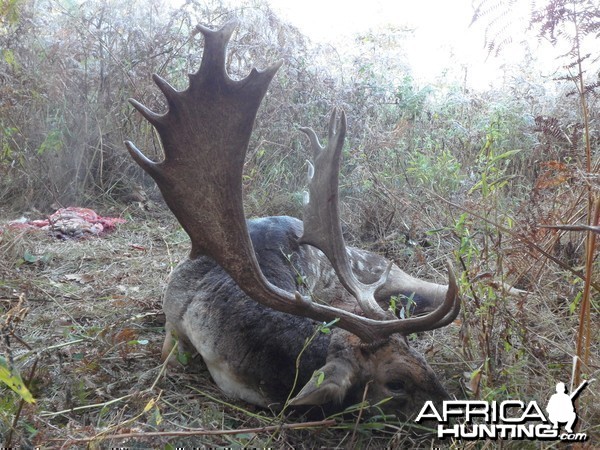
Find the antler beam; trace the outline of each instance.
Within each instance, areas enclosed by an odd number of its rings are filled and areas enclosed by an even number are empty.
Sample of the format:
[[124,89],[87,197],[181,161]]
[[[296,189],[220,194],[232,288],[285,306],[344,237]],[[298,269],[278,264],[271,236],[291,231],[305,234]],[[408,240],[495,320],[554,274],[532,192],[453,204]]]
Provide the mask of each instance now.
[[353,273],[343,237],[339,212],[339,198],[338,191],[341,157],[347,125],[345,114],[343,110],[336,121],[337,112],[334,108],[330,118],[328,140],[327,145],[322,147],[315,132],[309,128],[300,128],[309,138],[311,144],[314,164],[309,167],[309,190],[308,200],[304,206],[304,231],[300,241],[318,248],[328,257],[341,283],[355,298],[367,316],[376,319],[382,319],[388,315],[377,303],[374,296],[376,290],[385,284],[391,268],[392,262],[379,280],[372,284],[366,285],[360,282]]

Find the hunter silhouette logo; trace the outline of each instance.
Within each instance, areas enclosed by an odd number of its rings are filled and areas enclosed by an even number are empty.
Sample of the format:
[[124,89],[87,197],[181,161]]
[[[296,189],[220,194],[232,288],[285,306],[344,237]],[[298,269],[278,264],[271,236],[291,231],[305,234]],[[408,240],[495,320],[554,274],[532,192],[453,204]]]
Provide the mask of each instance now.
[[571,395],[567,394],[565,384],[561,382],[556,384],[556,393],[552,395],[546,408],[548,414],[548,418],[553,424],[553,429],[559,429],[559,423],[566,423],[565,430],[568,433],[573,433],[573,427],[577,419],[577,415],[573,403],[576,398],[589,383],[586,379]]
[[[586,433],[576,433],[573,429],[578,418],[573,402],[593,380],[585,380],[569,395],[563,382],[556,383],[556,393],[551,396],[546,407],[546,416],[536,401],[524,402],[520,400],[507,400],[500,402],[494,401],[490,402],[479,400],[453,400],[443,401],[441,407],[436,407],[433,401],[426,402],[415,420],[418,424],[422,420],[437,420],[437,436],[441,439],[450,437],[468,440],[489,439],[586,441],[588,437]],[[560,433],[560,424],[564,424],[564,431]]]

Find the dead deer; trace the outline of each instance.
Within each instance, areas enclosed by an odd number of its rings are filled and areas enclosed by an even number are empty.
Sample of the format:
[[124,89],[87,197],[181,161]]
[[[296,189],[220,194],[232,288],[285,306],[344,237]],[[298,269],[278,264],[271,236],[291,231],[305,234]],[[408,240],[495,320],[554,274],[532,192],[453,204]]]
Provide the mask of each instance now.
[[[335,409],[364,399],[373,403],[390,397],[383,408],[406,415],[421,407],[426,400],[440,400],[448,395],[423,356],[408,345],[407,334],[447,326],[457,316],[460,306],[457,285],[449,265],[449,286],[433,284],[413,278],[379,255],[344,245],[338,208],[338,174],[346,130],[345,113],[335,110],[330,118],[327,145],[323,147],[313,129],[301,129],[309,138],[313,159],[303,221],[289,217],[268,217],[246,221],[242,201],[242,169],[257,110],[281,61],[263,71],[254,70],[244,79],[233,81],[225,71],[226,47],[237,24],[234,20],[216,31],[200,26],[206,44],[198,72],[189,76],[189,88],[178,92],[157,74],[152,77],[166,98],[168,112],[157,114],[133,99],[129,101],[157,129],[163,146],[164,161],[152,162],[128,140],[126,145],[134,160],[157,182],[165,201],[191,239],[191,253],[173,270],[163,299],[167,333],[162,355],[168,357],[176,339],[180,348],[199,352],[215,382],[226,394],[260,406],[281,408],[289,397],[291,405],[323,405]],[[400,320],[388,307],[391,296],[412,296],[417,304],[413,316]],[[331,333],[315,333],[320,323],[338,320]],[[302,350],[299,367],[295,363]],[[316,335],[308,347],[306,341]]]

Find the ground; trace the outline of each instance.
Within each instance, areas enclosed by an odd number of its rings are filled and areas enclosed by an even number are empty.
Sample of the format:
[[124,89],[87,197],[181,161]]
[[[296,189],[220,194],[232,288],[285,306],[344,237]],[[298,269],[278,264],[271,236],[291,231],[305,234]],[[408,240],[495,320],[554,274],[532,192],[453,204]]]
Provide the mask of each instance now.
[[[14,361],[36,400],[36,404],[23,403],[15,393],[1,386],[0,437],[6,444],[26,448],[113,448],[165,448],[200,446],[299,448],[430,448],[437,446],[452,448],[488,448],[498,445],[492,442],[436,442],[431,433],[395,419],[360,410],[315,421],[314,417],[291,413],[277,414],[223,396],[202,366],[195,363],[188,368],[167,368],[159,360],[165,327],[160,300],[171,269],[188,253],[189,239],[169,214],[148,215],[121,211],[112,211],[128,220],[111,233],[97,238],[59,240],[42,231],[4,229],[0,237],[0,323],[4,337],[1,354]],[[507,343],[482,334],[477,315],[468,304],[465,311],[472,312],[447,328],[419,335],[414,340],[453,395],[460,398],[520,395],[523,402],[535,397],[542,404],[553,391],[554,381],[568,372],[570,361],[564,357],[572,346],[567,318],[561,322],[566,328],[544,325],[553,314],[551,307],[530,301],[526,309],[516,299],[506,308],[528,337],[513,338],[512,347],[522,346],[520,353],[506,347]],[[580,398],[580,427],[598,442],[598,408],[593,402],[595,388]],[[479,359],[472,342],[504,347],[506,353],[492,362]],[[487,364],[494,364],[499,378],[490,380],[482,369]],[[557,443],[530,443],[531,448],[553,448]]]

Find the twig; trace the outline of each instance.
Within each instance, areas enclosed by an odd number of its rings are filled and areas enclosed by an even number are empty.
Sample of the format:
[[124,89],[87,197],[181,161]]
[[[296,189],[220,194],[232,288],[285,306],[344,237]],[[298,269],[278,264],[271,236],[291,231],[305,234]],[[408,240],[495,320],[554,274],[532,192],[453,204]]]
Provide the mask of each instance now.
[[[359,413],[355,422],[355,423],[351,437],[349,447],[351,448],[355,448],[355,442],[357,429],[359,425],[364,409],[364,406],[359,409]],[[364,405],[366,404],[366,399],[370,382],[369,381],[366,385],[364,390],[361,404]]]
[[[591,341],[591,294],[592,276],[596,238],[596,234],[588,230],[586,244],[586,250],[585,269],[586,277],[584,281],[584,285],[582,299],[580,307],[580,314],[576,340],[576,354],[578,358],[575,361],[575,384],[578,385],[581,380],[581,361],[586,365],[589,364]],[[595,209],[589,219],[589,223],[594,225],[600,223],[600,196],[596,202]]]
[[539,228],[547,228],[564,230],[571,231],[589,231],[600,234],[600,226],[580,225],[538,225]]
[[[576,270],[571,267],[530,240],[518,234],[506,227],[501,225],[478,214],[473,211],[463,207],[440,196],[434,192],[429,191],[441,201],[468,214],[496,227],[500,230],[532,249],[537,251],[547,258],[555,263],[563,269],[571,273],[578,278],[585,282],[586,276],[582,271]],[[600,284],[590,280],[590,285],[598,292],[600,292]]]
[[103,403],[99,403],[90,405],[81,406],[55,412],[43,412],[38,415],[41,417],[52,417],[77,411],[96,408],[101,408],[127,399],[133,397],[134,394],[130,394],[123,396]]
[[[126,400],[132,397],[137,394],[130,394],[102,403],[81,406],[69,409],[59,411],[55,412],[45,412],[39,413],[40,417],[53,417],[58,415],[65,414],[77,411],[96,408],[103,408],[111,404]],[[143,392],[150,392],[154,389],[162,374],[163,374],[168,362],[168,358],[162,365],[160,371],[151,388]],[[171,351],[170,356],[174,351],[178,347],[175,345]]]
[[[253,428],[248,428],[228,430],[207,430],[203,429],[188,431],[141,432],[126,433],[102,436],[102,440],[115,439],[123,439],[153,437],[171,437],[175,436],[180,437],[229,435],[253,433],[262,433],[276,431],[283,429],[296,429],[317,428],[330,427],[336,424],[336,420],[324,420],[320,421],[297,423],[291,423],[276,425]],[[66,441],[70,444],[89,442],[98,438],[95,435],[94,437],[74,439],[69,439]],[[49,439],[52,441],[63,441],[63,439]]]
[[150,388],[149,391],[153,391],[156,386],[164,373],[165,372],[171,358],[174,353],[177,350],[179,343],[177,340],[171,349],[168,355],[161,366],[160,370],[158,374]]
[[33,354],[41,355],[43,353],[53,350],[91,340],[93,338],[82,338],[79,339],[63,342],[41,349],[33,349],[26,352],[18,356],[16,359],[18,361],[24,360]]
[[230,403],[218,398],[211,395],[204,391],[202,391],[195,387],[190,385],[186,385],[186,387],[209,399],[210,400],[215,402],[226,407],[233,409],[257,420],[264,421],[272,422],[272,420],[262,415],[251,412],[237,405]]

